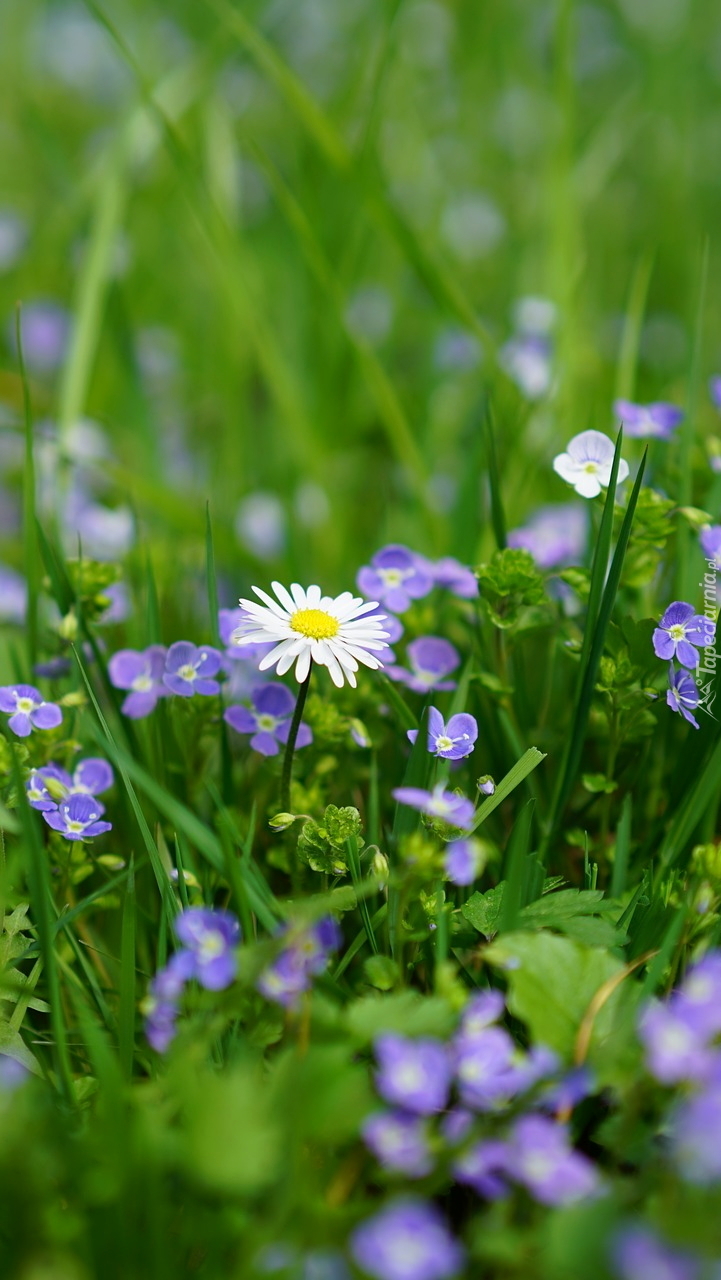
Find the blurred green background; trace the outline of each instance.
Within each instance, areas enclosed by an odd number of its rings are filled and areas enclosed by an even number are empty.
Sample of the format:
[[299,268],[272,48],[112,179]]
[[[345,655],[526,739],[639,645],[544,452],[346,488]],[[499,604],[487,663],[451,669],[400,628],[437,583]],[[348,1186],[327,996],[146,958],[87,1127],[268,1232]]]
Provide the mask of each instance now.
[[[107,430],[110,452],[94,468],[105,505],[132,508],[141,545],[152,538],[164,594],[183,593],[202,566],[206,499],[211,503],[219,565],[229,598],[272,571],[341,589],[377,546],[390,539],[471,562],[490,547],[482,427],[484,395],[492,397],[509,525],[519,524],[539,501],[564,501],[569,494],[549,465],[571,436],[591,426],[611,432],[613,396],[674,400],[689,408],[699,437],[715,429],[704,380],[721,367],[718,238],[721,179],[721,14],[714,0],[627,0],[587,3],[505,0],[314,0],[43,3],[0,0],[0,317],[3,333],[0,397],[6,493],[0,558],[20,568],[12,498],[12,457],[22,401],[13,341],[15,303],[24,304],[27,348],[36,303],[52,302],[65,310],[39,322],[45,365],[27,351],[35,416],[58,424],[59,461],[51,465],[46,506],[54,504],[87,445],[73,425],[86,416]],[[555,304],[551,359],[541,371],[542,391],[519,387],[507,344],[524,324],[517,301],[531,295]]]

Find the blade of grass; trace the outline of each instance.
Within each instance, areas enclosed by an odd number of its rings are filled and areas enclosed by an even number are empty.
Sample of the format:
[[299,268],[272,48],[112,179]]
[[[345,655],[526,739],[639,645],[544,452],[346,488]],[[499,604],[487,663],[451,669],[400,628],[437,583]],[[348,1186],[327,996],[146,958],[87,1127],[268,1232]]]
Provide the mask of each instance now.
[[25,623],[29,665],[31,672],[38,660],[38,604],[40,592],[40,559],[38,545],[36,506],[36,479],[35,474],[32,408],[23,352],[21,324],[21,309],[18,305],[16,312],[16,337],[18,366],[22,384],[25,440],[23,480],[23,538],[24,568],[27,585],[27,602]]
[[624,799],[616,834],[615,853],[610,893],[611,899],[619,899],[625,891],[626,886],[630,846],[632,811],[632,796],[629,792]]
[[[571,728],[558,777],[546,838],[542,847],[542,856],[557,828],[574,783],[580,762],[593,693],[611,614],[618,588],[636,506],[644,474],[647,452],[644,453],[621,528],[592,633],[591,629],[591,600],[581,659],[580,679]],[[602,534],[607,511],[613,512],[612,493],[615,487],[615,476],[612,472],[602,526]],[[595,578],[601,585],[604,575],[597,551],[592,577],[592,596]],[[614,461],[616,475],[623,431],[619,435]]]
[[654,253],[650,250],[644,250],[637,262],[631,281],[619,349],[615,386],[615,399],[633,400],[637,364],[641,331],[645,312],[649,286],[654,262]]
[[524,780],[546,757],[546,754],[531,746],[497,785],[493,794],[485,799],[476,812],[471,829],[475,831],[490,815]]
[[[700,272],[686,412],[677,432],[678,458],[677,502],[679,507],[691,506],[693,496],[693,447],[700,388],[703,351],[703,334],[709,261],[709,242],[707,237],[704,242],[701,257]],[[677,528],[675,557],[676,569],[677,599],[682,600],[693,599],[697,588],[697,573],[694,565],[696,539],[689,524],[682,520]]]
[[522,808],[511,831],[505,855],[503,875],[505,883],[498,926],[498,933],[512,931],[517,926],[521,908],[525,905],[526,889],[532,825],[535,806],[535,801],[531,798]]
[[128,870],[127,883],[122,912],[118,1031],[120,1068],[125,1079],[132,1078],[135,1030],[136,990],[136,903],[134,859],[131,853]]
[[220,646],[219,619],[218,621],[219,608],[213,537],[209,500],[206,504],[206,572],[211,635],[213,644],[216,648]]
[[486,455],[487,471],[490,493],[491,515],[491,521],[497,548],[502,551],[506,546],[506,523],[500,485],[500,478],[497,455],[494,418],[490,398],[487,397],[484,416],[484,431],[486,446]]
[[49,865],[36,824],[36,820],[28,802],[23,778],[14,741],[8,732],[5,737],[9,747],[13,779],[17,794],[18,814],[23,833],[26,859],[25,867],[34,921],[39,943],[50,1009],[50,1023],[53,1040],[52,1057],[59,1088],[68,1103],[74,1100],[73,1079],[57,960],[52,929],[52,889]]
[[[346,847],[349,871],[354,888],[360,887],[361,881],[361,872],[356,841],[356,837],[349,837],[346,841]],[[369,911],[368,905],[364,897],[358,897],[358,907],[366,936],[372,951],[376,954],[380,953]]]

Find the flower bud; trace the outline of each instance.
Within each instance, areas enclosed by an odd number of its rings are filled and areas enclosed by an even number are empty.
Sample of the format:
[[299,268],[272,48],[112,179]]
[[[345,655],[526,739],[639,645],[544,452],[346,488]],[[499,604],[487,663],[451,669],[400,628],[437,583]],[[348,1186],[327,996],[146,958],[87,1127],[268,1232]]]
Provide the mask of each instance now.
[[496,786],[493,778],[489,775],[484,775],[477,780],[477,786],[479,791],[486,796],[492,796],[496,790]]
[[285,812],[282,812],[277,814],[269,820],[269,826],[274,830],[279,831],[283,831],[289,828],[296,820],[296,815]]

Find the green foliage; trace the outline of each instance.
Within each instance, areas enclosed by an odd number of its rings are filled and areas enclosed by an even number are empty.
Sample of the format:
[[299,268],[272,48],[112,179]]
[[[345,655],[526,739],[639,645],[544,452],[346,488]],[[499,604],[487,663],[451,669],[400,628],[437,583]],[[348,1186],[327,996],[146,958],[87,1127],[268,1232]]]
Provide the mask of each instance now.
[[529,551],[507,548],[495,552],[489,563],[477,566],[476,573],[483,602],[494,625],[503,629],[514,628],[520,623],[525,609],[543,604],[546,598],[543,578]]
[[346,844],[348,840],[360,841],[361,819],[358,810],[351,806],[338,807],[334,805],[327,805],[321,824],[309,819],[304,823],[298,838],[297,847],[298,856],[314,870],[334,875],[346,874],[348,869]]

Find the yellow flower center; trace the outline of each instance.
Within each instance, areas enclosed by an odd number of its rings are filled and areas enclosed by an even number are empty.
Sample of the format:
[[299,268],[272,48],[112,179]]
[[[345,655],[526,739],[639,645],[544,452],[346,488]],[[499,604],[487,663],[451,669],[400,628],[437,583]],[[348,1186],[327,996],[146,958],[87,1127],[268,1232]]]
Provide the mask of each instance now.
[[685,627],[681,624],[674,624],[669,629],[669,633],[673,639],[680,640],[684,638],[685,634]]
[[318,640],[331,638],[337,635],[340,629],[340,625],[337,619],[320,609],[304,609],[294,613],[290,620],[290,625],[293,630],[309,638]]
[[26,697],[16,697],[16,710],[21,713],[28,714],[32,712],[35,706],[33,699]]
[[592,461],[588,461],[584,467],[584,471],[589,474],[595,474],[598,469],[598,464]]
[[68,831],[75,834],[83,832],[85,824],[76,820],[66,819],[66,827]]

